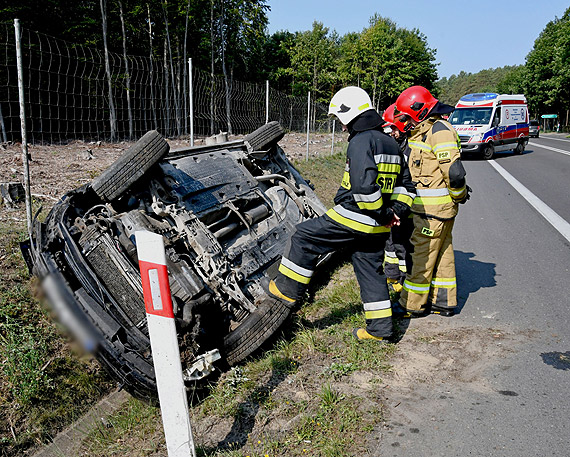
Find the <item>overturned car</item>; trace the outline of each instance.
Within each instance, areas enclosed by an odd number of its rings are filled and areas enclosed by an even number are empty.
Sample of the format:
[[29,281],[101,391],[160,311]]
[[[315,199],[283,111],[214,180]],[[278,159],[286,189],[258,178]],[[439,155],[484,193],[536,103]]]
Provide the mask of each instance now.
[[156,396],[156,386],[137,255],[135,231],[146,230],[163,236],[184,377],[189,384],[209,376],[216,367],[223,369],[241,362],[273,334],[291,313],[289,307],[265,294],[264,284],[275,275],[285,243],[297,223],[324,213],[325,209],[309,185],[287,159],[278,142],[285,132],[277,122],[271,122],[240,140],[173,151],[157,131],[149,131],[91,183],[67,193],[52,209],[43,223],[35,222],[31,238],[23,247],[23,253],[32,272],[42,280],[49,300],[62,320],[124,388],[137,397],[147,398]]

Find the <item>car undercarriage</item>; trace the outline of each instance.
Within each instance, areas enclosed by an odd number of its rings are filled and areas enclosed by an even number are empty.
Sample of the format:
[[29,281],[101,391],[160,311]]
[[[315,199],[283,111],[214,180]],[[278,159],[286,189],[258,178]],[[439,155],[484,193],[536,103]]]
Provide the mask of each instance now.
[[124,388],[139,398],[151,398],[157,395],[134,232],[145,229],[163,236],[184,377],[188,384],[208,378],[213,371],[240,363],[275,333],[292,311],[286,304],[267,295],[264,284],[275,275],[286,242],[298,222],[324,214],[325,209],[310,186],[288,160],[278,143],[284,133],[279,123],[270,122],[241,140],[170,151],[167,143],[157,131],[150,131],[93,181],[64,195],[52,209],[44,222],[34,221],[31,239],[23,245],[23,253],[33,274],[41,278],[48,300],[61,320]]

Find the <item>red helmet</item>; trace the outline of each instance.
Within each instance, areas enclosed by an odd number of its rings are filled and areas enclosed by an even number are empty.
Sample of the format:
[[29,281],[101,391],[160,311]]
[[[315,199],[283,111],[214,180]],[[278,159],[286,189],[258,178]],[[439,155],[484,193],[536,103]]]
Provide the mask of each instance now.
[[395,119],[394,115],[396,104],[394,103],[388,107],[384,112],[382,116],[386,123],[382,126],[384,127],[389,126],[393,126],[401,132],[405,132],[405,124],[398,119]]
[[399,113],[408,115],[417,122],[422,122],[438,102],[427,89],[421,86],[412,86],[402,92],[396,100],[396,109]]

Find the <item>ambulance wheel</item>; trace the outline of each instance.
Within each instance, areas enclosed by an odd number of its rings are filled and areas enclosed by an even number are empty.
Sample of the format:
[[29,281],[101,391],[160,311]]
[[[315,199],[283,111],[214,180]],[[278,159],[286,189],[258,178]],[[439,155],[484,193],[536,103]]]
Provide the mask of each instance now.
[[523,153],[525,147],[523,142],[519,142],[514,150],[514,154],[519,155]]
[[485,160],[489,160],[493,159],[495,152],[493,144],[492,144],[489,143],[485,145],[483,151],[483,157]]

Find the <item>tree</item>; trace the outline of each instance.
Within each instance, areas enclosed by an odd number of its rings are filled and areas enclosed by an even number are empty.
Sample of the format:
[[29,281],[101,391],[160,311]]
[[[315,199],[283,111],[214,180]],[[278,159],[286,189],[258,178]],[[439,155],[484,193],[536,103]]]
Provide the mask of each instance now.
[[337,50],[337,34],[330,34],[328,28],[324,27],[322,23],[314,21],[312,31],[301,32],[296,35],[293,45],[288,49],[291,65],[286,72],[293,78],[292,85],[292,94],[297,95],[305,94],[310,90],[313,94],[313,101],[329,102],[331,94],[331,90],[337,78],[335,65]]
[[556,18],[548,23],[535,42],[533,48],[526,58],[525,82],[524,83],[529,104],[534,112],[549,112],[561,114],[566,110],[566,123],[568,123],[568,115],[567,111],[570,106],[570,10],[569,7],[560,19]]

